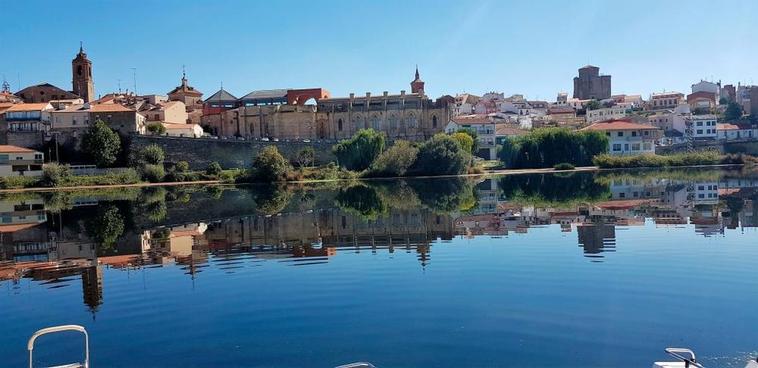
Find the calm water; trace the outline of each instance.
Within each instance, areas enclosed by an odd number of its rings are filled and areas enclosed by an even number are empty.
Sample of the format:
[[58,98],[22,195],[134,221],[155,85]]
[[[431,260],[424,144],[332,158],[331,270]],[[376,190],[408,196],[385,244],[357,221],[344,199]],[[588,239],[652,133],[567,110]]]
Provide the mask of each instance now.
[[[353,361],[370,361],[380,367],[547,366],[650,366],[667,346],[691,347],[711,366],[741,366],[758,348],[758,172],[680,171],[494,177],[486,180],[436,180],[337,185],[332,188],[190,187],[6,196],[0,200],[0,350],[3,366],[18,367],[26,365],[26,340],[38,328],[62,324],[82,324],[90,331],[93,366],[124,367],[161,366],[185,367],[224,366],[331,367]],[[79,356],[79,340],[74,335],[40,338],[36,351],[40,364],[64,363]]]

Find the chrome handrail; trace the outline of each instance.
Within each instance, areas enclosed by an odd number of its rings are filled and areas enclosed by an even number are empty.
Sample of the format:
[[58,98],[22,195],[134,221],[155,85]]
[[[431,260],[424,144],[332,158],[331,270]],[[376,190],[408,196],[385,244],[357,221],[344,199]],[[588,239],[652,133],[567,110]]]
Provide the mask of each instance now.
[[40,329],[33,334],[28,341],[27,346],[29,354],[29,368],[33,368],[33,351],[35,340],[42,335],[67,331],[74,331],[81,332],[84,336],[85,358],[84,362],[82,365],[83,368],[89,368],[89,353],[88,334],[83,326],[75,325],[60,325],[62,326],[57,326]]

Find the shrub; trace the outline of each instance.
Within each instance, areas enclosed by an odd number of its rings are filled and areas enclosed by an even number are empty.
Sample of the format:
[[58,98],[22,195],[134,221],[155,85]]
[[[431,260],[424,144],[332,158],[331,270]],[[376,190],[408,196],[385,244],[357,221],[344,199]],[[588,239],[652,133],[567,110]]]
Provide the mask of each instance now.
[[252,167],[251,178],[253,181],[266,182],[272,182],[279,181],[285,178],[291,167],[288,160],[283,157],[279,152],[276,146],[266,146],[255,158]]
[[456,175],[465,173],[470,161],[470,153],[464,151],[456,140],[445,134],[437,134],[433,138],[422,144],[419,150],[417,159],[411,169],[414,174],[423,175]]
[[41,185],[51,187],[66,185],[65,184],[71,176],[70,168],[65,165],[61,165],[57,163],[51,163],[44,166],[42,175],[41,180]]
[[472,143],[471,147],[469,151],[470,153],[475,154],[478,150],[479,149],[478,144],[479,143],[478,139],[478,135],[475,129],[471,128],[466,128],[464,129],[459,129],[457,133],[462,133],[467,135],[472,138]]
[[189,171],[190,167],[188,162],[186,161],[180,161],[176,163],[175,168],[177,172],[179,172],[184,173]]
[[689,166],[698,165],[712,165],[726,163],[744,163],[744,158],[731,156],[722,155],[716,151],[702,151],[698,152],[681,153],[669,155],[646,154],[627,156],[619,156],[607,154],[597,155],[593,161],[595,165],[604,168],[622,168],[655,167]]
[[387,150],[380,154],[371,166],[366,176],[404,176],[410,167],[413,165],[417,158],[419,149],[411,143],[407,141],[399,140]]
[[165,157],[164,151],[160,146],[153,144],[145,147],[136,152],[134,159],[136,165],[162,165],[164,161]]
[[214,161],[210,163],[207,167],[205,171],[206,175],[207,175],[213,178],[217,178],[222,172],[223,171],[219,163]]
[[350,170],[362,171],[369,167],[384,149],[385,141],[384,134],[371,129],[361,129],[352,138],[341,141],[332,148],[333,152],[337,158],[340,165]]
[[300,168],[305,167],[312,165],[315,159],[315,151],[313,147],[305,147],[296,154],[295,160]]
[[152,123],[147,126],[147,131],[153,134],[157,135],[161,135],[165,133],[166,129],[164,125],[160,123]]
[[0,177],[0,188],[5,189],[13,189],[33,187],[37,185],[40,179],[38,177],[22,176],[9,176],[5,177]]
[[557,170],[574,170],[575,168],[575,166],[569,163],[561,163],[554,165],[554,169]]
[[154,165],[148,164],[141,167],[142,177],[146,180],[152,183],[156,183],[162,181],[165,175],[164,169],[162,165]]
[[607,152],[608,138],[605,134],[595,131],[573,131],[563,128],[543,128],[534,130],[525,136],[509,139],[504,142],[499,154],[501,160],[506,167],[523,168],[541,168],[552,167],[557,164],[565,162],[577,166],[583,166],[590,165],[594,156]]

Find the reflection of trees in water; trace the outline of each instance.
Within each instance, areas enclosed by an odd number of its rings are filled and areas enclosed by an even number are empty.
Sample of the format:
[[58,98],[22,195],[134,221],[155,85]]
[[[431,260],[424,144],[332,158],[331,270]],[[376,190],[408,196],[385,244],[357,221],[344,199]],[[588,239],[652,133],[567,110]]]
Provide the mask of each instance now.
[[354,214],[366,220],[374,220],[381,216],[383,216],[387,213],[388,209],[386,202],[382,199],[376,189],[368,185],[358,184],[339,191],[335,198],[336,204],[343,210]]
[[410,180],[408,183],[416,192],[420,202],[425,206],[436,212],[465,211],[476,207],[478,200],[473,183],[469,180],[462,178],[452,178],[448,179],[420,180]]
[[85,221],[84,225],[87,233],[97,244],[104,248],[109,248],[113,246],[118,238],[124,233],[125,227],[125,223],[124,218],[121,214],[119,209],[114,205],[104,205],[99,208],[95,216]]
[[594,202],[606,200],[611,197],[609,185],[598,183],[595,179],[595,175],[590,173],[572,173],[567,175],[540,174],[530,175],[508,175],[501,178],[498,184],[501,192],[506,200],[521,201],[533,204],[554,205],[571,205],[578,202]]
[[137,213],[140,213],[153,222],[158,222],[164,219],[167,215],[166,198],[167,191],[162,187],[149,187],[142,191],[138,199],[138,209]]
[[292,192],[285,187],[280,185],[272,184],[271,185],[257,186],[255,187],[254,196],[254,200],[258,210],[263,213],[269,215],[275,214],[281,212],[288,204],[292,196]]

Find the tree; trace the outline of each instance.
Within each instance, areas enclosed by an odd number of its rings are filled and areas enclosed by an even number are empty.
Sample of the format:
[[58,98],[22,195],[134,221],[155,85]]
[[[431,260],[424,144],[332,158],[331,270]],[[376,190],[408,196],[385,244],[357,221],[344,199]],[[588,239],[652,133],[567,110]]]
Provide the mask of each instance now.
[[158,165],[148,164],[140,166],[140,170],[144,179],[152,183],[161,182],[165,176],[165,172],[164,168],[162,164]]
[[286,174],[290,171],[291,167],[289,161],[280,154],[276,146],[267,146],[256,156],[253,162],[251,177],[254,181],[267,182],[273,182],[282,180],[286,178]]
[[470,136],[473,142],[472,147],[471,145],[470,153],[474,154],[478,151],[479,147],[479,144],[478,135],[475,129],[469,128],[463,128],[465,129],[460,129],[456,132],[459,133],[464,133]]
[[413,172],[420,175],[456,175],[466,173],[470,159],[470,153],[463,150],[458,142],[450,136],[443,134],[437,134],[422,145],[419,150],[418,157],[412,168]]
[[725,121],[732,121],[740,119],[742,116],[742,106],[736,102],[730,101],[727,103],[727,107],[724,113],[724,117]]
[[464,132],[459,131],[451,135],[452,138],[457,141],[463,150],[473,154],[474,142],[473,138],[468,134]]
[[404,176],[410,167],[413,165],[417,158],[419,149],[410,142],[402,140],[398,140],[388,149],[380,154],[372,164],[366,176]]
[[602,108],[602,106],[600,102],[594,99],[593,99],[589,101],[584,105],[585,110],[588,111],[594,110]]
[[165,134],[166,130],[165,126],[163,124],[159,123],[152,123],[147,126],[147,131],[155,135],[161,135]]
[[219,163],[214,161],[210,163],[207,167],[205,171],[206,175],[216,178],[217,177],[221,174],[223,170]]
[[299,151],[296,155],[295,159],[297,162],[299,167],[304,167],[312,165],[314,161],[315,157],[315,151],[313,147],[305,147]]
[[350,170],[362,171],[369,167],[384,149],[385,141],[384,133],[369,129],[363,129],[358,131],[356,135],[349,139],[343,140],[333,147],[333,152],[337,158],[340,165]]
[[106,167],[112,165],[117,159],[121,146],[121,141],[119,135],[109,127],[106,123],[101,120],[97,120],[88,130],[82,138],[82,150],[100,167]]

